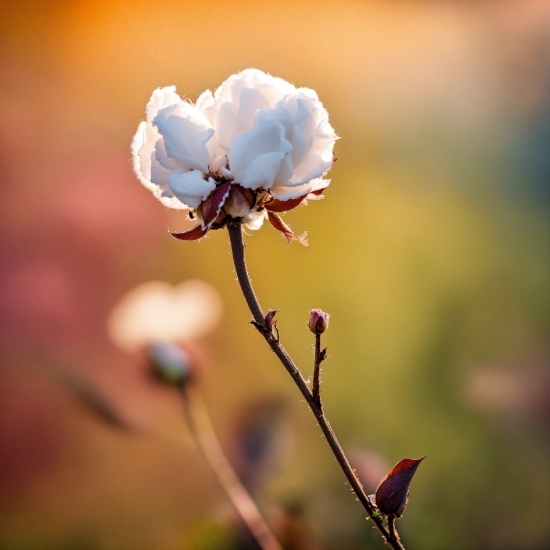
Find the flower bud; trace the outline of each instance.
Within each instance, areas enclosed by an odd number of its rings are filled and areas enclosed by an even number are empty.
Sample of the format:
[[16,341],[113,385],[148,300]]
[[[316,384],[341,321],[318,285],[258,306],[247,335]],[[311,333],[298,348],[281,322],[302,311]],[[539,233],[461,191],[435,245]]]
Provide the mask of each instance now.
[[427,457],[423,457],[419,459],[403,459],[396,464],[381,481],[374,496],[375,504],[382,514],[401,518],[408,502],[409,492],[409,487],[413,477],[421,461]]
[[233,218],[240,218],[247,215],[255,205],[256,197],[255,192],[250,189],[245,188],[237,184],[231,185],[229,195],[223,207],[226,214]]
[[182,385],[191,377],[191,361],[189,355],[180,347],[174,344],[167,342],[156,342],[151,344],[148,349],[149,357],[155,375],[162,381],[171,385]]
[[321,334],[328,328],[329,320],[330,315],[317,308],[310,311],[310,316],[308,322],[308,326],[311,332],[317,334]]

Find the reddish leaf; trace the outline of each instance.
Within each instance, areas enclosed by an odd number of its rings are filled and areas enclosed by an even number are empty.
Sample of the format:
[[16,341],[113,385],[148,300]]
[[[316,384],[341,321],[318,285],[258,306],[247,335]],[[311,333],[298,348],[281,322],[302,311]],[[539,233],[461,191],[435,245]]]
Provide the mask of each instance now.
[[328,186],[328,183],[327,186],[315,190],[310,192],[309,195],[313,195],[315,196],[322,197],[322,193],[325,191]]
[[274,199],[268,202],[265,206],[266,210],[273,212],[285,212],[290,210],[300,205],[310,192],[308,192],[298,197],[284,201],[278,199]]
[[180,233],[174,233],[170,232],[171,236],[180,240],[189,241],[193,240],[197,240],[204,236],[207,233],[208,229],[202,228],[200,224],[187,231]]
[[207,198],[206,200],[202,202],[199,208],[202,219],[203,225],[206,229],[209,229],[216,219],[224,204],[229,194],[231,182],[225,182],[214,190]]
[[379,484],[375,495],[376,505],[383,514],[388,515],[394,515],[400,518],[404,511],[408,501],[409,487],[418,466],[425,457],[418,459],[404,459],[397,463],[388,473]]
[[309,246],[307,240],[304,233],[302,236],[297,236],[285,222],[281,219],[279,215],[273,212],[268,211],[268,218],[273,227],[279,231],[281,231],[289,243],[296,240],[305,246]]

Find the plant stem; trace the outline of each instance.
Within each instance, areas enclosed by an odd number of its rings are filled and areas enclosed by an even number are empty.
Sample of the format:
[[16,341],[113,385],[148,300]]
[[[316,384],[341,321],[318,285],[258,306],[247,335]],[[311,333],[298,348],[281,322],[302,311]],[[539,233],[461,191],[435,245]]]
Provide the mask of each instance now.
[[247,270],[244,253],[244,246],[240,221],[236,220],[227,224],[235,268],[239,284],[257,327],[264,327],[261,333],[272,350],[277,356],[294,381],[313,413],[324,435],[352,490],[384,538],[394,550],[405,550],[397,535],[392,536],[385,527],[381,516],[374,514],[374,510],[355,472],[352,468],[329,423],[324,413],[315,400],[305,380],[297,367],[271,330],[265,328],[265,320],[263,312],[254,292]]
[[188,384],[182,388],[184,408],[191,432],[199,448],[221,487],[227,495],[238,514],[262,550],[282,550],[281,546],[266,523],[249,493],[242,484],[223,451],[212,426],[206,407],[197,390]]
[[395,526],[395,524],[396,516],[392,515],[391,515],[387,517],[387,519],[389,532],[391,537],[400,542],[400,538]]
[[312,396],[316,403],[318,407],[322,410],[322,404],[320,394],[320,366],[322,361],[321,354],[321,334],[315,333],[315,353],[314,368],[313,377],[312,392]]

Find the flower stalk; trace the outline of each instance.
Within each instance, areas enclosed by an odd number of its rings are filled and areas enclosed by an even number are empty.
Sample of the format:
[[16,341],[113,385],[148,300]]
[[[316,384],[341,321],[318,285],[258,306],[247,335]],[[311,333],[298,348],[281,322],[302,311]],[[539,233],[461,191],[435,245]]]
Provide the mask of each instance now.
[[281,546],[265,521],[252,498],[240,481],[237,475],[223,451],[214,431],[206,408],[197,390],[189,384],[184,384],[181,389],[183,398],[184,409],[190,430],[197,445],[223,491],[225,492],[238,514],[262,550],[283,550]]
[[318,408],[322,410],[322,404],[320,394],[320,366],[322,362],[326,356],[326,349],[321,350],[321,334],[316,332],[315,337],[315,350],[314,369],[313,373],[312,394],[313,398],[317,404]]
[[[309,406],[352,490],[372,520],[386,542],[395,550],[405,550],[393,524],[387,529],[380,514],[376,512],[369,500],[354,470],[351,466],[340,444],[329,423],[321,406],[319,388],[315,397],[298,368],[279,341],[278,333],[273,332],[273,311],[265,316],[253,289],[246,265],[245,258],[241,224],[240,220],[232,220],[227,224],[230,240],[232,254],[238,281],[253,318],[253,324],[262,335],[271,349],[277,356],[291,377]],[[317,375],[314,374],[314,385],[319,382],[319,367],[322,360],[318,361],[321,355],[320,344],[320,338],[316,338],[316,355],[315,364]],[[319,357],[317,353],[317,342],[319,351]]]

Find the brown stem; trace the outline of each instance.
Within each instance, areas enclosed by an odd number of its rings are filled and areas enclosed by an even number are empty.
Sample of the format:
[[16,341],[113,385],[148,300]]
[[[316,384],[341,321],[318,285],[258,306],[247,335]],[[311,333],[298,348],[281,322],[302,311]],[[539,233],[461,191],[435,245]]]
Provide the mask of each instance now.
[[313,398],[321,411],[322,409],[322,404],[320,394],[320,366],[323,359],[321,357],[321,334],[315,333],[315,351],[314,370],[313,375],[312,394]]
[[244,246],[240,221],[228,222],[228,229],[234,263],[239,284],[257,327],[264,327],[261,333],[272,350],[277,356],[294,381],[313,413],[325,437],[352,490],[369,515],[384,538],[394,550],[404,550],[403,545],[396,537],[392,537],[384,525],[381,516],[375,514],[374,510],[365,493],[359,480],[346,457],[325,415],[316,402],[307,384],[299,370],[271,330],[267,330],[263,312],[253,290],[246,266],[244,252]]
[[262,550],[282,550],[281,546],[262,517],[254,501],[242,484],[224,453],[212,427],[207,410],[197,390],[187,384],[182,390],[183,399],[185,412],[191,432],[199,448],[221,487],[227,495],[242,520]]
[[391,537],[397,541],[401,543],[400,538],[395,526],[396,515],[391,515],[387,517],[387,519],[389,532]]

